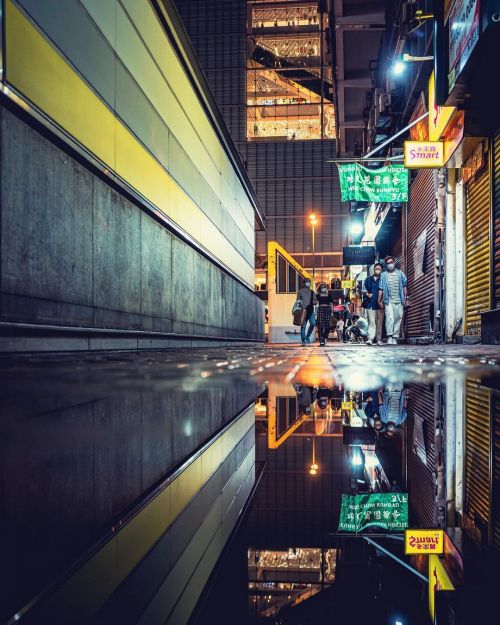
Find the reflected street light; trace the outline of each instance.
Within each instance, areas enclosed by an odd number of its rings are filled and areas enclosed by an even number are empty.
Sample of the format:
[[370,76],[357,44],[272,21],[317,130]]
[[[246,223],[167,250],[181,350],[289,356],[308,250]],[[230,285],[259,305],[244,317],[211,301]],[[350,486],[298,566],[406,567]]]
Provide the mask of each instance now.
[[315,213],[310,213],[309,217],[309,221],[312,227],[312,244],[313,264],[312,271],[314,284],[315,282],[315,227],[318,222],[318,219]]
[[309,470],[310,475],[314,476],[317,475],[319,467],[317,463],[316,464],[315,453],[315,430],[316,432],[315,423],[315,411],[313,414],[313,427],[312,450],[312,463]]

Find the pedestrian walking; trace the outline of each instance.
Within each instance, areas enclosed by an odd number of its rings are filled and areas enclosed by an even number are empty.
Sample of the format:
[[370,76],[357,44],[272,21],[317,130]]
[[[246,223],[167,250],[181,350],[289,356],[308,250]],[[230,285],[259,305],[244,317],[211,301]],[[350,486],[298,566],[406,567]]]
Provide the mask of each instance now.
[[297,292],[297,299],[301,301],[306,310],[306,315],[303,323],[301,327],[301,341],[303,346],[310,342],[311,335],[314,331],[315,325],[315,318],[314,307],[317,302],[316,293],[311,288],[311,280],[307,277],[304,282],[304,286]]
[[374,266],[374,274],[366,278],[363,284],[362,290],[363,298],[363,306],[366,310],[368,322],[368,339],[366,342],[367,345],[373,345],[375,341],[379,345],[383,345],[382,338],[382,332],[384,316],[384,311],[379,304],[379,292],[380,278],[382,271],[382,264],[377,262]]
[[318,305],[317,314],[317,323],[320,346],[324,346],[328,340],[329,333],[330,331],[331,317],[333,310],[333,299],[325,283],[321,283],[319,286],[317,296]]
[[341,342],[343,338],[344,326],[345,322],[341,316],[337,321],[336,328],[335,327],[336,330],[338,342]]
[[385,319],[386,331],[388,338],[387,344],[396,345],[399,337],[404,307],[408,306],[407,278],[405,274],[400,270],[396,268],[394,257],[389,256],[385,259],[386,271],[381,273],[379,288],[379,304],[385,312]]

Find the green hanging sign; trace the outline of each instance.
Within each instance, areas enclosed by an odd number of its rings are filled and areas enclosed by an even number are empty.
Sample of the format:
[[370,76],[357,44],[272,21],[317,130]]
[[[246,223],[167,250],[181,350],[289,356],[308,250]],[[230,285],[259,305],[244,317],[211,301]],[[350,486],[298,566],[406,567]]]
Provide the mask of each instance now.
[[342,499],[339,526],[339,531],[359,532],[369,527],[378,527],[387,531],[401,531],[408,527],[408,495],[401,493],[371,493],[373,494],[352,495],[342,494]]
[[408,184],[409,180],[408,171],[403,165],[390,165],[377,169],[369,169],[356,163],[338,165],[341,189],[341,200],[346,202],[350,200],[372,202],[408,202]]

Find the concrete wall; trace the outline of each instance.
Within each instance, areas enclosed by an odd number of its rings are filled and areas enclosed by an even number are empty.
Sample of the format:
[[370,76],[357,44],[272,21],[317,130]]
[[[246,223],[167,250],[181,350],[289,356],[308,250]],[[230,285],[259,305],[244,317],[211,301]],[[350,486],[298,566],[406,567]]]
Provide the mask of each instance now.
[[[4,107],[0,111],[2,135],[1,174],[0,321],[62,326],[180,334],[248,340],[263,338],[263,304],[252,292],[169,231],[140,208],[120,194]],[[108,338],[74,336],[61,347],[73,349],[103,349],[114,345]],[[51,339],[37,346],[23,337],[0,337],[0,349],[54,349],[55,342]],[[121,338],[120,348],[168,347],[170,342],[132,336]]]

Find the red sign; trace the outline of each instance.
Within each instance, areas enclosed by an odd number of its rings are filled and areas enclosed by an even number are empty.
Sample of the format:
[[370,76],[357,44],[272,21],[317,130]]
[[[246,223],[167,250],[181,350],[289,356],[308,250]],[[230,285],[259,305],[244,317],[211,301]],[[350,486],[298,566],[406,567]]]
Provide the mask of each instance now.
[[472,155],[466,162],[462,169],[462,178],[464,183],[468,182],[468,181],[474,177],[479,170],[481,170],[484,165],[484,160],[483,147],[481,142],[477,147]]

